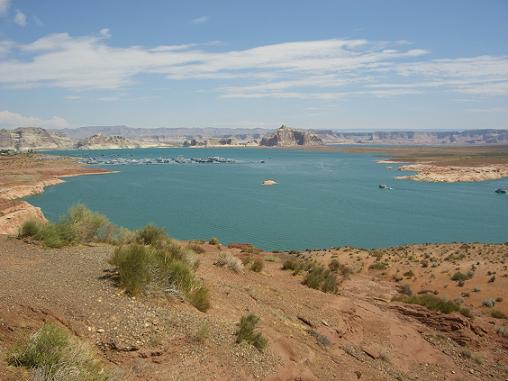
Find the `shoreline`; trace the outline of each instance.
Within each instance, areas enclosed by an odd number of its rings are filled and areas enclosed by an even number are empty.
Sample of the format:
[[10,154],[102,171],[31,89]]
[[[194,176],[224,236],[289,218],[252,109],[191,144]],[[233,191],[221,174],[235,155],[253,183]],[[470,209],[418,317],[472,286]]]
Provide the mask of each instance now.
[[[40,194],[48,187],[61,184],[65,182],[64,178],[88,175],[101,175],[119,172],[89,167],[72,159],[59,157],[49,157],[43,154],[36,154],[28,157],[21,153],[20,156],[5,158],[0,163],[9,168],[10,173],[6,173],[4,181],[0,183],[0,235],[15,235],[24,222],[30,219],[35,219],[41,221],[47,221],[41,209],[22,199],[25,197]],[[39,162],[33,163],[34,159]]]

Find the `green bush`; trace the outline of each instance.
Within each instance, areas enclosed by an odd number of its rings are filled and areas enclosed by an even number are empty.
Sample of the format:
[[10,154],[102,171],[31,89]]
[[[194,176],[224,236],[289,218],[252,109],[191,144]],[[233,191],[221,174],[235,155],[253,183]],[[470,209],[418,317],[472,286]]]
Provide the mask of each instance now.
[[467,317],[472,317],[471,313],[468,309],[460,307],[459,305],[451,301],[443,299],[431,294],[425,294],[421,295],[406,296],[396,299],[405,303],[412,304],[416,304],[424,306],[429,309],[434,311],[438,311],[443,313],[448,314],[452,312],[458,312]]
[[110,233],[109,233],[113,226],[107,217],[100,213],[94,212],[87,208],[82,204],[77,204],[69,209],[66,216],[63,218],[62,223],[71,227],[81,242],[102,241],[110,241]]
[[93,381],[106,381],[112,379],[108,373],[87,346],[70,337],[66,331],[52,324],[44,324],[35,334],[20,341],[7,353],[7,363],[12,366],[29,368],[33,374],[31,379],[44,380],[55,380],[78,381],[82,380]]
[[374,270],[386,270],[388,268],[388,264],[383,262],[375,262],[369,266],[369,269]]
[[314,289],[318,289],[324,292],[336,293],[337,287],[336,276],[330,270],[326,270],[323,266],[319,265],[314,265],[307,273],[304,278],[303,283],[309,287]]
[[192,260],[187,250],[172,242],[166,242],[165,244],[155,247],[133,244],[117,248],[110,259],[110,263],[117,267],[119,275],[119,286],[124,287],[130,295],[146,293],[151,290],[176,290],[182,293],[192,305],[201,311],[206,311],[210,306],[208,298],[208,291],[196,277],[194,271],[197,262]]
[[191,304],[197,308],[200,312],[206,312],[210,308],[209,293],[208,289],[203,286],[199,286],[189,293],[188,298]]
[[246,315],[241,318],[238,329],[235,333],[236,337],[236,343],[240,343],[244,341],[254,346],[259,350],[263,350],[267,345],[267,341],[260,332],[255,331],[256,326],[260,320],[259,317],[251,313]]
[[468,273],[469,274],[464,274],[460,272],[457,272],[452,275],[451,280],[456,281],[461,281],[463,282],[467,280],[471,279],[472,275]]
[[213,237],[211,238],[210,238],[208,242],[210,242],[208,243],[212,245],[216,245],[220,244],[220,242],[218,238],[214,237]]
[[125,247],[120,247],[115,250],[111,259],[110,263],[118,268],[120,286],[124,287],[130,295],[136,295],[145,291],[146,287],[150,283],[152,279],[153,259],[151,249],[145,247],[140,245],[133,244]]
[[508,319],[508,316],[504,313],[501,311],[493,309],[490,313],[491,317],[498,319]]
[[18,236],[21,238],[30,237],[34,237],[39,233],[42,228],[42,223],[36,220],[28,220],[26,221],[25,221],[20,229]]
[[353,271],[350,267],[340,263],[337,259],[332,259],[328,265],[329,270],[335,273],[339,273],[343,275],[341,276],[348,277],[353,273]]
[[102,214],[93,212],[80,203],[74,207],[70,208],[66,215],[61,218],[60,222],[56,223],[49,222],[43,223],[35,221],[28,221],[21,227],[19,237],[31,237],[49,247],[58,248],[84,242],[98,241],[105,242],[112,242],[115,229],[120,229],[115,226]]
[[146,245],[155,245],[168,238],[166,231],[162,228],[157,227],[154,225],[151,224],[147,225],[137,232],[137,242]]
[[251,270],[255,272],[260,272],[262,271],[264,267],[264,263],[262,259],[258,258],[256,258],[253,262],[250,267]]

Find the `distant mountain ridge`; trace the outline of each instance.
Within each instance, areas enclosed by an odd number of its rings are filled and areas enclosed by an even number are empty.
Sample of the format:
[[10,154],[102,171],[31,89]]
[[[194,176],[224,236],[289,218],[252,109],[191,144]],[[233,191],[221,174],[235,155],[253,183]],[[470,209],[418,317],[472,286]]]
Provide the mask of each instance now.
[[281,147],[288,146],[331,144],[396,145],[508,145],[508,129],[487,129],[456,131],[386,131],[364,132],[346,132],[334,130],[302,130],[289,128],[285,126],[276,130],[235,128],[133,128],[125,126],[97,126],[57,130],[32,127],[24,127],[0,130],[0,149],[20,151],[80,148],[80,149],[137,148],[175,146],[277,146]]

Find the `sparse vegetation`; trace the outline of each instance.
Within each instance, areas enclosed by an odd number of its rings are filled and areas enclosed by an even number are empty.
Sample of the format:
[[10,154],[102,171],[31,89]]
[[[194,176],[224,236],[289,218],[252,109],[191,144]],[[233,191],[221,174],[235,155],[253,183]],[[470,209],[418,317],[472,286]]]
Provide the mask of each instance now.
[[458,312],[467,317],[472,317],[471,313],[468,309],[460,307],[459,305],[451,301],[443,299],[434,295],[430,294],[423,294],[421,295],[406,296],[395,299],[405,303],[412,304],[416,304],[424,306],[429,309],[434,311],[438,311],[447,314],[453,312]]
[[99,242],[106,242],[114,244],[126,242],[132,240],[130,232],[128,229],[118,227],[114,225],[102,214],[91,211],[82,204],[78,204],[68,210],[67,214],[62,217],[58,223],[48,222],[41,222],[33,220],[26,221],[22,226],[18,236],[22,238],[30,237],[48,247],[57,248],[73,245],[80,243]]
[[336,273],[340,273],[342,276],[347,277],[353,273],[353,271],[350,267],[345,265],[341,263],[336,259],[332,259],[328,265],[329,270]]
[[388,264],[384,262],[375,262],[369,266],[369,269],[374,270],[386,270],[388,268]]
[[490,311],[490,316],[497,319],[508,319],[508,315],[507,315],[501,311],[494,309]]
[[262,259],[258,258],[256,258],[252,263],[250,267],[251,270],[255,272],[260,272],[262,271],[264,267],[264,263]]
[[303,283],[309,287],[314,289],[318,289],[324,292],[333,293],[337,293],[337,285],[336,276],[330,270],[326,270],[323,266],[319,265],[315,265],[309,270],[304,278]]
[[237,331],[235,332],[236,338],[236,343],[240,343],[244,341],[256,347],[257,349],[262,350],[266,347],[267,341],[261,333],[255,330],[256,327],[259,321],[259,317],[251,313],[246,315],[241,318]]
[[109,374],[87,346],[73,338],[63,329],[53,324],[44,324],[35,334],[19,341],[7,354],[7,361],[10,366],[30,368],[33,380],[50,381],[56,380],[77,381],[83,380],[92,381],[105,381],[111,379]]
[[466,274],[459,272],[457,272],[452,275],[451,280],[459,282],[463,282],[472,278],[472,273],[468,273]]
[[222,267],[226,267],[236,272],[242,272],[244,267],[241,260],[230,253],[228,252],[220,252],[218,257],[215,263],[213,263],[217,266]]
[[155,225],[149,224],[137,232],[136,241],[141,244],[148,245],[154,245],[162,241],[167,239],[167,235],[166,231],[162,228],[156,227]]
[[215,237],[213,237],[209,239],[208,243],[211,245],[219,245],[220,243],[219,239]]

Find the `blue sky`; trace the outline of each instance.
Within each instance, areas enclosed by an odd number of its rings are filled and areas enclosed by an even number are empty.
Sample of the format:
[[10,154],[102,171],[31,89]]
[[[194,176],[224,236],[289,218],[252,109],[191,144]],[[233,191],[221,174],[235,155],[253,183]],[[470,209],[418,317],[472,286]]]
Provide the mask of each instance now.
[[52,128],[123,124],[136,127],[255,127],[274,128],[283,123],[296,128],[326,128],[351,130],[508,128],[508,1],[240,1],[136,1],[132,0],[76,1],[0,0],[0,127],[37,126]]

